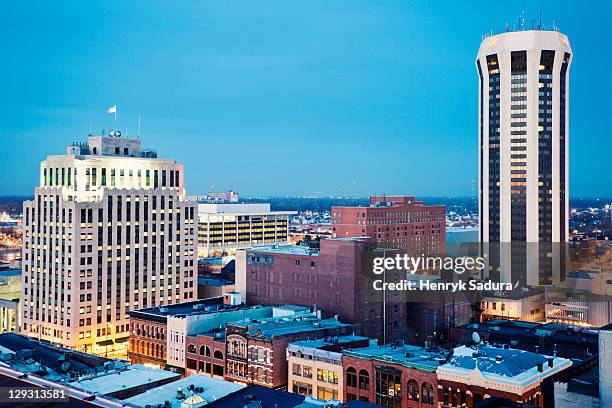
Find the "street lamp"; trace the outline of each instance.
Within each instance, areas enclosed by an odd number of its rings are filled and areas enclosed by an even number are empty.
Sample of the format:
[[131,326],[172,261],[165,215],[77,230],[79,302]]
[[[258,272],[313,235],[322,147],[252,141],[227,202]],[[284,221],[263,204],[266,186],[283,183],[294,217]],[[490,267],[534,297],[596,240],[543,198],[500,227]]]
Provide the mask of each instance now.
[[[386,344],[386,313],[387,315],[386,308],[386,268],[383,268],[383,301],[382,305],[383,315],[383,345]],[[383,256],[383,259],[387,259],[386,258],[387,251],[396,251],[399,249],[393,248],[381,248],[375,248],[371,251],[374,253],[378,253],[382,252]]]

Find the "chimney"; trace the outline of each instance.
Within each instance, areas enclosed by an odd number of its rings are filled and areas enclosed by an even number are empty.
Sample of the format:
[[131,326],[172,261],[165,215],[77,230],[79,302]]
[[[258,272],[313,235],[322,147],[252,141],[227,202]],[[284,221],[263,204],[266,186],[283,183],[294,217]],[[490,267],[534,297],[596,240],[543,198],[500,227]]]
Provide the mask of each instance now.
[[554,363],[554,359],[552,357],[548,357],[547,361],[548,363],[548,367],[553,367]]
[[536,364],[538,365],[537,366],[538,372],[543,372],[543,364],[544,363],[540,362]]

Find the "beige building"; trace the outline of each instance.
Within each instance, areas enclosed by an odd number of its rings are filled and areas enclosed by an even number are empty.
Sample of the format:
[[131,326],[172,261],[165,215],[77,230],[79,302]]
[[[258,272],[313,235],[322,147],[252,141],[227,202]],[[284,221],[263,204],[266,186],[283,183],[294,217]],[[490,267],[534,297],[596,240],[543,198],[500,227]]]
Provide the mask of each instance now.
[[257,246],[275,244],[288,244],[289,238],[289,216],[297,213],[290,211],[270,211],[270,204],[198,204],[199,225],[198,230],[198,256],[202,258],[226,256],[234,256],[237,250]]
[[0,333],[14,332],[20,330],[21,303],[22,289],[21,269],[8,268],[0,271]]
[[323,339],[295,341],[289,344],[287,348],[288,374],[288,391],[326,401],[331,400],[344,401],[343,388],[344,384],[341,349],[356,347],[368,347],[369,339],[358,336],[342,336],[340,337],[328,337]]
[[158,159],[156,152],[142,149],[140,139],[122,138],[119,132],[111,131],[108,136],[90,136],[86,142],[70,145],[65,155],[48,157],[40,165],[40,186],[36,188],[33,200],[24,202],[23,253],[23,313],[22,330],[24,334],[57,344],[91,353],[122,356],[128,351],[128,311],[135,309],[196,299],[196,279],[197,211],[195,203],[184,201],[183,166],[172,160]]
[[500,318],[502,319],[526,321],[534,322],[539,321],[543,321],[545,317],[545,297],[544,290],[536,288],[529,289],[525,289],[513,291],[506,293],[491,294],[484,297],[481,302],[482,318],[483,321]]

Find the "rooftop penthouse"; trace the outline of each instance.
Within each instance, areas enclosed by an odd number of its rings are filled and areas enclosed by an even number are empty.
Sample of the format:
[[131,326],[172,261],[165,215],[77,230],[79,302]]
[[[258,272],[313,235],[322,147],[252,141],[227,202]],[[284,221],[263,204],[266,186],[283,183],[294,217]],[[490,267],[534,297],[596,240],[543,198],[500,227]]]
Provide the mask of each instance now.
[[67,155],[84,156],[120,156],[136,158],[157,158],[157,152],[154,150],[141,148],[141,140],[132,138],[122,137],[120,131],[112,129],[108,131],[108,135],[104,135],[104,129],[101,135],[89,135],[87,142],[73,142],[67,149]]
[[392,363],[409,368],[431,372],[435,372],[438,366],[445,363],[451,354],[449,351],[436,347],[431,347],[427,348],[403,344],[390,344],[386,345],[376,345],[364,348],[351,349],[342,351],[344,355],[367,360],[388,364]]

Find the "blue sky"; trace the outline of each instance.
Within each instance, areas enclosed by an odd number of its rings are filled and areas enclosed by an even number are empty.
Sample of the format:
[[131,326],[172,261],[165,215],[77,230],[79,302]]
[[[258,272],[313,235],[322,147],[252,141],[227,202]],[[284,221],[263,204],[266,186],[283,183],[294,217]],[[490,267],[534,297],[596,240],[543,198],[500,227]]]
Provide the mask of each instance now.
[[[611,163],[612,139],[607,125],[612,113],[612,84],[607,77],[612,63],[608,45],[611,7],[605,3],[583,7],[564,1],[527,2],[335,1],[206,1],[155,2],[117,1],[11,2],[4,4],[0,19],[3,62],[0,66],[0,164],[0,195],[33,193],[40,161],[50,154],[62,154],[69,142],[85,139],[91,125],[95,131],[115,127],[135,136],[139,112],[142,116],[142,144],[184,164],[188,194],[204,193],[214,184],[216,190],[230,188],[247,195],[323,194],[359,195],[405,193],[419,196],[476,194],[477,160],[477,78],[474,61],[483,32],[503,31],[506,23],[514,24],[524,6],[528,21],[542,10],[544,22],[551,24],[553,19],[569,37],[575,54],[571,75],[570,196],[612,196]],[[117,123],[105,111],[111,104],[118,104]]]

